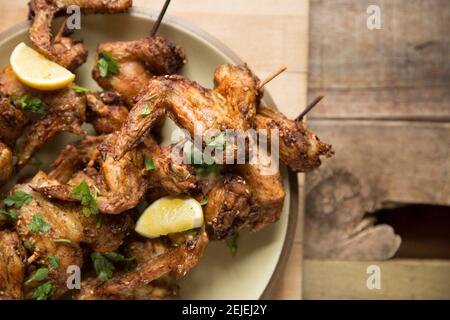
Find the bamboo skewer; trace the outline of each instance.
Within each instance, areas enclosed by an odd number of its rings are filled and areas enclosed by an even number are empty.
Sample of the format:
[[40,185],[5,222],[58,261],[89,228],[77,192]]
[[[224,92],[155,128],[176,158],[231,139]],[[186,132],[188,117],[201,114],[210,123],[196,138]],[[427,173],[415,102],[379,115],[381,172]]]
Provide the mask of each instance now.
[[171,0],[166,0],[162,9],[159,15],[150,32],[150,36],[153,37],[155,36],[159,28],[163,18],[166,12]]

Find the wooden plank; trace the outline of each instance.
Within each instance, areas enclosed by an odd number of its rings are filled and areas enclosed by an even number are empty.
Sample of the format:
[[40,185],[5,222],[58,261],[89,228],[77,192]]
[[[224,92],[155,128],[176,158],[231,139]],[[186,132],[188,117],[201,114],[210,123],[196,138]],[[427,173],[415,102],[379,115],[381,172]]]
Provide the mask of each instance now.
[[335,145],[336,154],[334,158],[323,162],[321,169],[306,175],[305,243],[304,250],[305,258],[328,258],[350,260],[388,259],[394,255],[400,244],[400,240],[390,226],[384,225],[374,226],[374,219],[365,215],[383,208],[411,204],[427,204],[450,205],[450,123],[409,122],[399,121],[311,120],[308,125],[320,134],[320,138]]
[[[304,264],[304,299],[450,299],[450,261],[446,260],[401,260],[379,261],[349,261],[315,260],[305,259]],[[369,276],[366,269],[371,265],[379,266],[381,273],[381,290],[367,288],[367,280]]]
[[[308,20],[309,0],[263,0],[233,0],[220,2],[213,0],[180,0],[171,2],[168,14],[185,20],[200,27],[220,40],[234,51],[252,67],[261,79],[281,65],[286,65],[290,70],[270,83],[267,87],[280,109],[291,117],[295,115],[306,105],[306,79],[308,64]],[[292,252],[285,273],[280,277],[279,286],[274,291],[274,297],[280,299],[299,299],[301,294],[301,266],[302,228],[298,228]],[[29,0],[1,0],[0,5],[0,12],[5,13],[0,23],[0,32],[18,22],[26,19],[28,10],[26,5]],[[159,11],[164,1],[133,0],[134,5]]]
[[[450,120],[450,32],[450,2],[446,0],[423,1],[419,0],[311,0],[310,35],[309,90],[310,100],[320,94],[327,96],[320,108],[316,108],[309,117],[328,118],[378,118]],[[369,30],[366,25],[367,16],[366,9],[371,4],[379,5],[381,10],[382,30]]]

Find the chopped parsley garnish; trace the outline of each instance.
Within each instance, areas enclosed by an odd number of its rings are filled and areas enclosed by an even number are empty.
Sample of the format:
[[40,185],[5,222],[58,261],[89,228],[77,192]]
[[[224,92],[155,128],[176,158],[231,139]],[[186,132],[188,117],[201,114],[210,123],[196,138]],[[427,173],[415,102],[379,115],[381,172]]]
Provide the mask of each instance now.
[[91,254],[91,258],[93,262],[94,268],[98,278],[100,281],[104,282],[111,278],[113,274],[114,270],[114,265],[103,255],[95,252]]
[[98,195],[98,190],[96,190],[92,194],[89,186],[84,179],[80,184],[73,188],[71,195],[72,196],[80,200],[83,207],[83,212],[86,217],[88,217],[92,214],[98,214],[98,205],[96,200]]
[[157,95],[153,95],[149,97],[145,100],[147,101],[143,111],[141,112],[141,116],[145,117],[149,115],[151,115],[150,114],[152,110],[151,101],[157,97]]
[[96,229],[100,229],[102,227],[103,221],[102,217],[100,214],[98,217],[97,215],[96,225]]
[[103,282],[109,280],[112,276],[115,270],[114,263],[121,263],[119,262],[125,263],[125,268],[128,269],[130,264],[135,261],[134,257],[127,258],[121,254],[114,252],[99,253],[95,252],[91,254],[91,258],[93,262],[94,268],[95,271],[99,280]]
[[28,285],[33,282],[36,281],[38,282],[44,280],[48,278],[48,268],[39,268],[31,275],[25,283],[25,285]]
[[33,249],[33,245],[32,245],[31,241],[27,240],[24,240],[23,245],[27,250],[31,250]]
[[46,223],[41,213],[36,213],[32,218],[32,219],[28,227],[32,232],[36,233],[40,232],[45,233],[51,230],[50,226]]
[[17,209],[21,208],[23,205],[28,203],[32,201],[32,196],[29,194],[25,192],[21,191],[17,191],[12,195],[7,197],[4,201],[5,205],[12,207],[14,207]]
[[10,222],[14,224],[17,220],[17,212],[13,209],[6,210],[0,209],[0,214],[3,215],[8,218]]
[[46,282],[46,283],[41,285],[37,287],[33,290],[32,299],[35,300],[46,300],[50,298],[56,291],[56,289],[54,285],[50,282]]
[[75,85],[74,87],[73,85],[73,89],[76,93],[81,94],[86,93],[90,91],[89,89],[84,87]]
[[149,171],[151,170],[155,170],[156,168],[156,166],[153,159],[149,157],[145,157],[145,169]]
[[232,256],[235,256],[237,252],[238,248],[238,242],[239,234],[235,234],[233,237],[227,240],[226,239],[226,243],[230,251]]
[[71,244],[71,240],[67,239],[54,239],[53,242],[57,244]]
[[197,236],[199,232],[199,228],[193,228],[195,229],[191,229],[184,231],[185,234],[189,236]]
[[99,54],[100,59],[98,60],[97,65],[99,69],[101,78],[102,77],[106,77],[111,75],[115,75],[119,73],[119,67],[117,62],[114,58],[109,52],[105,51],[101,51]]
[[60,258],[57,256],[49,256],[48,259],[49,264],[52,268],[57,269],[60,265]]
[[208,204],[208,197],[204,197],[200,202],[200,205],[203,206],[207,204]]
[[43,115],[47,113],[47,111],[45,107],[43,102],[37,97],[35,97],[31,95],[24,95],[26,96],[18,97],[13,97],[13,101],[16,106],[20,107],[24,110],[31,111],[31,112]]

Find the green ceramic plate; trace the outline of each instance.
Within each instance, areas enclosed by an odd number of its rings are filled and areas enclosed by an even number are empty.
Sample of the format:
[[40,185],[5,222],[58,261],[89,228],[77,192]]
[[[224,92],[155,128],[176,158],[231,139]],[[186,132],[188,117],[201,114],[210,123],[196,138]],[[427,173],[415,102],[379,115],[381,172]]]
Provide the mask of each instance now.
[[[199,265],[180,282],[182,299],[258,299],[262,297],[270,297],[270,291],[286,259],[294,235],[297,212],[297,177],[289,173],[283,168],[284,183],[287,195],[282,216],[279,222],[255,234],[244,232],[239,239],[239,247],[237,255],[232,257],[224,242],[211,243]],[[98,43],[116,40],[129,40],[141,38],[149,32],[157,13],[137,8],[133,8],[129,14],[117,15],[91,15],[82,17],[82,28],[74,33],[73,38],[83,39],[90,52],[88,61],[78,70],[76,83],[92,89],[100,89],[90,76],[94,59],[94,53]],[[212,87],[213,71],[220,65],[226,63],[243,63],[237,56],[217,40],[198,29],[174,18],[166,17],[158,33],[185,48],[188,55],[188,62],[181,73],[207,87]],[[0,35],[0,66],[5,67],[9,62],[9,56],[15,46],[22,41],[29,43],[28,34],[29,23],[24,21]],[[44,163],[40,169],[47,169],[61,149],[69,142],[80,138],[62,133],[50,141],[38,156]],[[267,92],[262,103],[272,107],[276,107]],[[163,132],[169,133],[176,127],[169,122]],[[30,166],[28,173],[37,169]]]

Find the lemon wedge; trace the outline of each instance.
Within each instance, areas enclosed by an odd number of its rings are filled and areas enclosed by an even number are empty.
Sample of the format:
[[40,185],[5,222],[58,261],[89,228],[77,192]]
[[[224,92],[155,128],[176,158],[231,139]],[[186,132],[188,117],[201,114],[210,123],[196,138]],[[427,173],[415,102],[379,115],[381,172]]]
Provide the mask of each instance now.
[[135,227],[135,231],[141,235],[150,238],[155,238],[172,233],[182,232],[188,230],[201,227],[203,225],[204,221],[202,208],[199,202],[192,198],[183,197],[168,196],[159,199],[150,205],[139,218]]
[[11,55],[10,62],[13,70],[21,82],[33,88],[47,91],[60,89],[68,86],[74,81],[75,75],[65,68],[51,61],[33,49],[22,43],[21,43],[16,46]]

